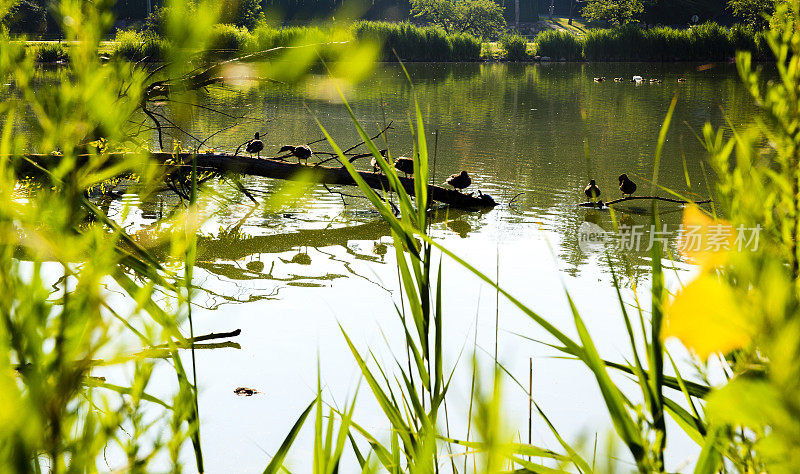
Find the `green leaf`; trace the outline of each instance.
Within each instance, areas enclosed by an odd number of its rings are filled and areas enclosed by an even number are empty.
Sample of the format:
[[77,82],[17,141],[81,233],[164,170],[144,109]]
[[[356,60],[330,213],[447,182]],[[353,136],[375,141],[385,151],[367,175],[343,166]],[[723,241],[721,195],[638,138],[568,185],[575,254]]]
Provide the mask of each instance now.
[[301,414],[294,424],[276,453],[264,471],[264,474],[275,474],[283,467],[283,463],[290,448],[295,440],[307,417],[317,401],[316,397]]

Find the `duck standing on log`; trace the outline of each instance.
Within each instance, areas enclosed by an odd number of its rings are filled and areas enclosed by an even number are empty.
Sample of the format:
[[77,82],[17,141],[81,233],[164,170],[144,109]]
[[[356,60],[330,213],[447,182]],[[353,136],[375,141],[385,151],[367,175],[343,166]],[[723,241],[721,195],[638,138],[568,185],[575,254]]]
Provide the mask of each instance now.
[[373,156],[370,163],[371,165],[374,173],[375,172],[379,172],[382,170],[381,169],[376,158],[374,157]]
[[246,150],[250,155],[257,154],[260,159],[260,151],[264,150],[264,145],[259,136],[259,132],[255,132],[254,138],[249,141],[246,146]]
[[629,179],[626,174],[619,175],[619,187],[623,195],[623,199],[627,194],[629,198],[635,191],[636,191],[637,187],[635,183]]
[[466,171],[462,170],[460,173],[452,175],[446,179],[445,183],[450,185],[460,192],[471,184],[471,179]]
[[[373,172],[377,172],[381,171],[381,169],[377,160],[375,156],[372,156],[370,163],[371,166],[373,170]],[[380,155],[385,159],[386,159],[388,152],[387,148],[386,149],[380,150]]]
[[307,166],[308,163],[308,159],[312,156],[312,152],[309,146],[305,145],[294,146],[290,145],[284,145],[279,151],[278,153],[289,152],[298,159],[298,165],[302,159]]
[[398,157],[394,164],[395,169],[404,173],[407,178],[409,174],[413,175],[414,170],[413,159],[406,157],[402,156]]
[[601,193],[600,188],[596,184],[595,180],[591,179],[589,184],[585,187],[584,191],[587,198],[594,202],[595,202]]

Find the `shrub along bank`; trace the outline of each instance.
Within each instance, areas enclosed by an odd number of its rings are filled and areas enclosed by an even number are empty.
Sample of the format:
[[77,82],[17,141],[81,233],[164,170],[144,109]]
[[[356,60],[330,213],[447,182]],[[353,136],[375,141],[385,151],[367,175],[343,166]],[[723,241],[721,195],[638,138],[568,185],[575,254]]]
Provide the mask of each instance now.
[[583,37],[577,37],[565,32],[550,31],[540,34],[534,41],[534,53],[556,59],[602,61],[716,61],[732,58],[737,50],[750,51],[756,59],[764,58],[767,47],[763,33],[755,33],[750,27],[736,26],[729,29],[714,23],[706,23],[689,29],[677,29],[666,27],[644,29],[631,25],[610,29],[601,29],[589,30]]

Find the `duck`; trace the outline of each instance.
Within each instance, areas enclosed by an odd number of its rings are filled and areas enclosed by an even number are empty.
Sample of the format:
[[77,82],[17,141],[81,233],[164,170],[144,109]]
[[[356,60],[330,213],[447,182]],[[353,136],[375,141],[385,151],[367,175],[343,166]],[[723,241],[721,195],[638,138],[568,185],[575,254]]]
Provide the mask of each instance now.
[[[380,172],[381,170],[380,166],[375,156],[371,154],[368,155],[372,156],[372,157],[370,161],[370,164],[373,170],[373,172]],[[382,149],[384,150],[380,150],[380,155],[385,159],[387,156],[388,150],[386,149]]]
[[413,175],[414,169],[413,159],[401,156],[397,158],[394,164],[395,169],[404,173],[408,177],[409,173]]
[[460,192],[462,190],[466,188],[470,185],[472,181],[467,172],[462,170],[460,173],[454,174],[446,179],[445,183],[450,185]]
[[594,77],[594,82],[603,82],[607,79],[604,77]]
[[627,174],[621,174],[618,179],[619,179],[619,188],[623,195],[623,199],[627,194],[629,197],[636,191],[637,187],[636,184],[628,178]]
[[625,80],[621,77],[616,77],[615,79],[614,77],[614,82],[616,82],[620,83],[624,81]]
[[683,83],[687,82],[686,78],[680,77],[677,80],[678,83]]
[[587,198],[593,201],[595,201],[601,194],[600,188],[596,184],[595,180],[591,179],[589,183],[585,188],[584,191]]
[[293,146],[291,145],[284,145],[279,151],[279,153],[290,152],[292,156],[298,157],[298,165],[302,159],[307,166],[308,160],[313,154],[310,148],[306,145]]
[[246,146],[246,150],[250,155],[255,154],[260,158],[260,151],[264,150],[264,145],[259,136],[259,132],[255,132],[253,139],[247,142]]

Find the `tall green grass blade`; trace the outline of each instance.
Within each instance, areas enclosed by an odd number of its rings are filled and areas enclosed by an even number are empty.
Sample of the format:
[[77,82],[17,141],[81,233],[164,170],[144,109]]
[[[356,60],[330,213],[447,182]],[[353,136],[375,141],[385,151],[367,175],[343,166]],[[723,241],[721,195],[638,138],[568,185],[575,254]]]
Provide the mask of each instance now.
[[701,420],[697,419],[675,402],[669,398],[665,398],[664,401],[665,410],[690,438],[700,446],[705,446],[705,429]]
[[393,433],[399,435],[403,440],[404,445],[410,448],[414,445],[409,434],[410,430],[403,420],[402,416],[397,408],[397,403],[389,399],[367,366],[366,363],[357,350],[343,328],[340,327],[348,345],[361,370],[362,374],[367,381],[376,400],[393,427]]
[[587,367],[594,373],[614,426],[621,439],[625,442],[641,469],[645,457],[644,443],[639,430],[635,422],[626,411],[624,397],[616,386],[611,380],[606,370],[604,361],[600,357],[572,299],[567,292],[568,300],[579,336],[585,350]]
[[722,464],[722,456],[717,445],[721,437],[721,428],[715,428],[709,429],[709,434],[706,438],[705,443],[698,458],[694,473],[697,474],[716,474]]
[[277,474],[283,466],[283,463],[288,453],[307,417],[318,400],[314,399],[301,414],[296,421],[289,432],[281,445],[264,471],[264,474]]
[[666,140],[666,137],[677,102],[678,95],[674,95],[669,107],[667,114],[662,124],[659,134],[654,158],[652,186],[651,191],[651,195],[654,195],[655,191],[655,187],[658,182],[658,178],[660,166],[660,162],[663,146]]

